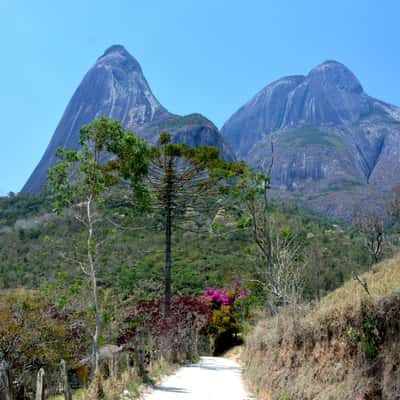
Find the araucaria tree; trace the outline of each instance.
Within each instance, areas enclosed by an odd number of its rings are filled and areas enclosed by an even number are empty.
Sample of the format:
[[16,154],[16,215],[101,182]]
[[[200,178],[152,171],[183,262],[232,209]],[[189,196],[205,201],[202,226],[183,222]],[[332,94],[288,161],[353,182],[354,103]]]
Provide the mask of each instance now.
[[95,317],[95,327],[92,337],[92,366],[91,371],[94,375],[99,365],[99,342],[101,333],[102,321],[98,292],[97,272],[99,268],[97,254],[99,245],[98,238],[99,226],[103,219],[101,206],[109,189],[124,180],[131,182],[135,192],[141,193],[143,187],[142,182],[148,171],[148,149],[144,141],[130,132],[126,132],[119,122],[103,118],[87,126],[82,127],[80,133],[80,150],[59,148],[58,153],[59,161],[49,171],[48,180],[49,186],[55,197],[55,210],[60,211],[66,207],[70,207],[74,214],[75,219],[83,225],[86,233],[85,251],[86,255],[83,259],[76,260],[84,274],[89,280]]
[[205,209],[211,196],[216,196],[220,191],[221,187],[220,183],[239,173],[242,168],[241,164],[227,162],[219,158],[219,150],[214,147],[205,147],[191,148],[184,144],[175,144],[171,142],[171,135],[167,133],[161,133],[159,140],[159,146],[151,148],[151,163],[150,170],[147,180],[154,199],[154,208],[161,213],[162,221],[165,232],[165,273],[164,296],[164,316],[168,317],[170,312],[171,298],[172,237],[174,227],[181,221],[188,217],[189,208],[198,212]]

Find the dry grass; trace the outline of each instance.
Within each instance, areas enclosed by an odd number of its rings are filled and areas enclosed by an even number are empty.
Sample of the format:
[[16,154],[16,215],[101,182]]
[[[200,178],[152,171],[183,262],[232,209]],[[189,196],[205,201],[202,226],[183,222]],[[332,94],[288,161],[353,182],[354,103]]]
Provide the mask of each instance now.
[[[85,389],[76,389],[78,390],[74,390],[72,394],[73,396],[73,400],[83,400],[85,395],[86,391]],[[59,395],[52,396],[47,399],[49,400],[64,400],[64,396],[63,394],[59,394]]]
[[[372,298],[375,301],[393,292],[400,290],[400,255],[388,260],[377,265],[370,271],[360,276],[360,279],[367,282],[368,288]],[[359,304],[370,297],[366,292],[358,281],[354,280],[350,280],[341,287],[324,297],[314,310],[314,317],[337,310],[343,310],[350,306],[354,306],[354,304]]]
[[[134,371],[128,371],[124,372],[119,379],[108,379],[103,382],[104,398],[106,400],[131,400],[138,399],[141,394],[145,389],[147,384],[158,382],[163,377],[170,374],[178,367],[169,363],[164,360],[159,361],[155,362],[149,367],[148,382],[144,382]],[[97,398],[90,395],[90,387],[88,393],[82,400],[97,400]]]
[[[370,272],[360,276],[361,280],[366,281],[371,295],[367,294],[360,283],[354,280],[348,282],[313,306],[292,308],[284,311],[278,317],[261,321],[247,339],[244,354],[247,377],[261,400],[306,400],[340,400],[385,399],[400,398],[400,376],[394,373],[400,366],[400,343],[397,339],[400,333],[400,296],[397,292],[400,288],[400,255],[377,266]],[[372,328],[366,327],[366,323],[373,323]]]
[[[103,400],[130,400],[139,399],[145,389],[147,384],[150,383],[158,382],[161,378],[174,372],[177,366],[162,360],[153,363],[149,368],[148,378],[149,382],[145,384],[141,378],[132,370],[123,372],[119,378],[117,379],[112,378],[103,380],[98,377],[97,376],[88,389],[80,389],[73,391],[73,400],[98,400],[99,398],[98,393],[100,385],[104,395]],[[64,400],[64,395],[62,394],[50,398],[49,400]]]
[[[132,400],[137,398],[143,388],[143,383],[137,374],[132,371],[126,371],[117,379],[108,379],[102,382],[96,382],[96,378],[92,383],[85,394],[82,400],[96,400],[100,398],[104,398],[106,400]],[[99,397],[97,387],[99,383],[102,387],[103,395],[104,397]]]

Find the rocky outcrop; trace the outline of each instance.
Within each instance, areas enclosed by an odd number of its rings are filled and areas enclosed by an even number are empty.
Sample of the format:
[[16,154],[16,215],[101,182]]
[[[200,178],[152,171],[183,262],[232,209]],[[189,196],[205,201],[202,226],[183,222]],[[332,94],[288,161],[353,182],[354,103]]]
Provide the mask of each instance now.
[[[329,60],[313,69],[307,76],[292,76],[283,78],[268,85],[235,113],[223,126],[222,131],[239,158],[258,168],[266,170],[271,158],[271,142],[274,142],[274,164],[272,175],[272,184],[280,196],[294,197],[318,211],[341,217],[349,217],[360,198],[374,199],[374,205],[393,186],[400,183],[400,108],[385,103],[368,96],[353,73],[342,64]],[[346,197],[346,210],[342,206]],[[316,197],[315,204],[310,200]],[[354,202],[350,199],[354,193]]]
[[105,116],[120,121],[125,128],[133,131],[154,144],[162,130],[167,130],[175,136],[174,140],[191,144],[216,146],[220,148],[222,157],[230,160],[234,159],[233,153],[225,140],[214,125],[204,117],[198,114],[182,117],[171,113],[161,105],[152,92],[139,63],[123,46],[115,45],[107,49],[85,76],[70,101],[41,160],[23,188],[22,192],[40,192],[45,182],[48,168],[52,166],[56,160],[55,154],[58,147],[76,148],[78,144],[80,127],[91,122],[95,119]]

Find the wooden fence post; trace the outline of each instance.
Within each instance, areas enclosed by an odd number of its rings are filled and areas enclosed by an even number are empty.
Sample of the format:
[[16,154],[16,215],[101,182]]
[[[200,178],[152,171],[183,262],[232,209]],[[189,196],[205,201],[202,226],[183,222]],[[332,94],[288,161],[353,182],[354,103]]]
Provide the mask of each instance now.
[[7,400],[11,400],[13,399],[12,392],[9,367],[6,361],[4,359],[0,364],[0,395],[3,391],[4,399]]
[[108,362],[109,363],[109,367],[110,377],[114,378],[118,378],[120,375],[119,366],[120,358],[120,354],[118,353],[114,353],[116,354],[112,354],[111,357]]
[[61,373],[62,381],[64,392],[64,399],[67,400],[72,400],[72,396],[71,389],[69,384],[67,366],[66,361],[62,359],[61,362]]
[[144,346],[144,329],[140,327],[139,327],[137,331],[138,336],[137,345],[137,355],[138,355],[137,359],[138,363],[137,362],[139,376],[144,379],[146,372],[145,373]]
[[126,371],[130,371],[131,365],[131,358],[129,352],[125,352],[127,353],[123,353],[123,357],[125,358],[125,363],[124,361]]
[[111,354],[110,358],[108,358],[108,366],[109,376],[110,378],[114,378],[115,376],[114,362],[115,362],[114,358],[114,354]]
[[44,378],[45,372],[43,368],[40,368],[39,372],[38,370],[36,385],[36,393],[35,400],[44,400]]

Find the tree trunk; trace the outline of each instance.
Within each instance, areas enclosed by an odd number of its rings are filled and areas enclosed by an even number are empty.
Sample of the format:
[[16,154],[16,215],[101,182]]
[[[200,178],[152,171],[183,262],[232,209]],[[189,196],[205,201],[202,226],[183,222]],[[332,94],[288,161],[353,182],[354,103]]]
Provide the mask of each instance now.
[[87,202],[87,210],[88,230],[87,249],[87,253],[88,261],[90,269],[90,277],[92,286],[92,290],[93,302],[95,310],[95,331],[93,335],[92,354],[92,362],[91,375],[93,379],[99,366],[99,344],[101,328],[101,318],[99,305],[98,298],[97,281],[96,276],[96,270],[93,255],[92,245],[93,239],[93,229],[92,206],[92,197],[90,196]]
[[172,221],[172,213],[173,203],[172,198],[174,177],[173,170],[171,162],[166,174],[166,192],[165,215],[165,278],[164,309],[164,316],[165,318],[169,317],[170,313],[171,297],[171,259]]
[[167,210],[166,220],[165,235],[166,242],[165,253],[165,302],[164,317],[168,317],[170,313],[171,297],[171,238],[172,234],[171,223],[172,225],[171,218],[171,211]]

